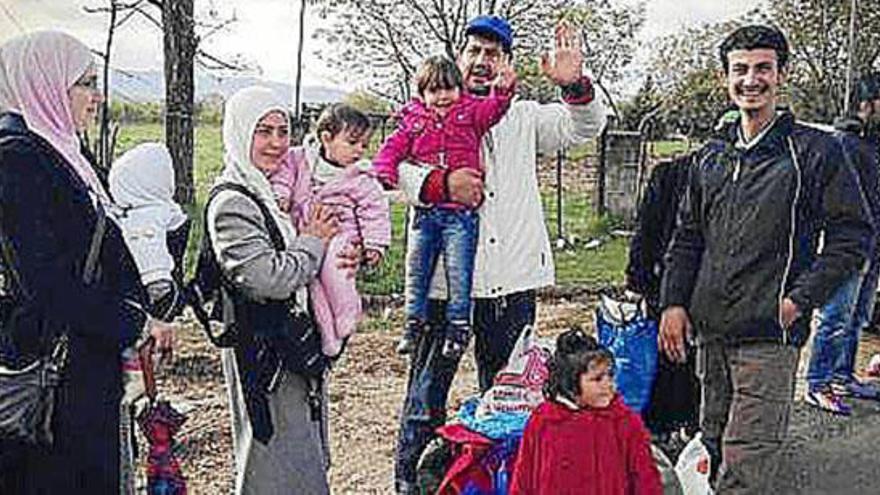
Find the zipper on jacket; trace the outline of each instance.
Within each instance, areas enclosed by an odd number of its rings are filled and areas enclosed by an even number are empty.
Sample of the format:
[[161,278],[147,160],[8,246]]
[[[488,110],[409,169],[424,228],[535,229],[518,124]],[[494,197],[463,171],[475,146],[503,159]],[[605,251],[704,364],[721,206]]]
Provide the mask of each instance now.
[[735,165],[734,164],[733,182],[737,182],[739,178],[741,171],[742,157],[738,155]]
[[796,216],[797,206],[800,196],[802,177],[802,172],[796,154],[796,150],[792,139],[789,135],[787,139],[792,159],[792,163],[795,168],[796,174],[796,187],[790,211],[791,215],[791,225],[789,237],[789,251],[782,279],[778,296],[777,316],[782,332],[782,341],[783,345],[788,345],[788,330],[783,324],[781,317],[781,310],[788,278],[790,274],[791,266],[793,261],[796,224]]

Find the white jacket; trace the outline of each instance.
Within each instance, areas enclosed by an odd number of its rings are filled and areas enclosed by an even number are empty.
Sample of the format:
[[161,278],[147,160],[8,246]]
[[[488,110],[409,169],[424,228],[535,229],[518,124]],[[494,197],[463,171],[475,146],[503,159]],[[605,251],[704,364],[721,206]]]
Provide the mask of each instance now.
[[[606,122],[605,108],[598,98],[587,105],[569,105],[562,103],[542,104],[532,101],[515,100],[505,116],[489,133],[483,143],[482,154],[485,172],[485,201],[479,209],[479,235],[473,280],[473,298],[494,298],[526,290],[552,285],[555,280],[554,264],[539,193],[537,174],[537,154],[550,155],[562,148],[582,144],[600,133]],[[422,186],[431,168],[405,163],[399,169],[399,186],[411,201],[417,203]],[[445,271],[441,259],[434,274],[431,298],[445,298]],[[414,237],[411,232],[407,239],[411,241]],[[413,252],[408,244],[407,253]]]

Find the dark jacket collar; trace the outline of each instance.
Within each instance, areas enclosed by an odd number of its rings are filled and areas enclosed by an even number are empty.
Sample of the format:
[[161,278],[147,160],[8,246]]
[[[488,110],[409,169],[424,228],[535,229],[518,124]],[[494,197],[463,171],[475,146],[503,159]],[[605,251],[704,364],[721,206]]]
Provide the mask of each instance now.
[[0,113],[0,131],[10,132],[19,134],[27,132],[28,130],[27,126],[23,117],[19,114],[11,112]]
[[[758,155],[774,154],[787,147],[785,140],[793,132],[795,121],[794,114],[787,110],[780,110],[775,120],[770,127],[758,141],[743,151],[749,154],[754,153]],[[739,138],[740,118],[724,125],[713,135],[713,140],[727,148],[735,148]]]

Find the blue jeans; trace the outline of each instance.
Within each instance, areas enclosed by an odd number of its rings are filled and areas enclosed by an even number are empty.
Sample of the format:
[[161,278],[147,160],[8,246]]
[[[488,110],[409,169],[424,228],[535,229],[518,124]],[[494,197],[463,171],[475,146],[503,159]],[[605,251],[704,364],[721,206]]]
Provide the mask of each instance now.
[[872,261],[866,273],[859,273],[847,280],[838,287],[830,299],[819,311],[817,328],[807,375],[807,381],[811,390],[816,390],[832,382],[846,383],[852,380],[860,331],[869,324],[874,304],[880,266]]
[[466,209],[426,208],[416,208],[413,223],[412,233],[415,237],[408,259],[406,306],[406,319],[426,322],[428,318],[428,296],[434,271],[439,257],[443,256],[446,272],[446,283],[449,298],[446,307],[446,324],[466,327],[470,325],[472,280],[478,233],[478,215],[474,210]]
[[[420,337],[415,351],[411,356],[408,384],[403,406],[395,460],[395,479],[398,493],[406,493],[412,490],[416,481],[416,470],[419,459],[424,449],[435,436],[434,430],[446,422],[446,401],[460,358],[446,358],[441,353],[444,338],[443,325],[445,318],[444,301],[432,301],[428,303],[430,325],[427,332]],[[475,355],[481,392],[489,388],[496,373],[504,367],[524,327],[534,323],[536,307],[535,291],[530,290],[492,299],[474,299],[474,311]]]
[[876,298],[878,283],[880,276],[880,263],[872,260],[860,286],[853,317],[853,329],[846,344],[844,361],[846,368],[842,371],[848,375],[847,380],[851,380],[854,372],[860,333],[870,325],[872,319]]

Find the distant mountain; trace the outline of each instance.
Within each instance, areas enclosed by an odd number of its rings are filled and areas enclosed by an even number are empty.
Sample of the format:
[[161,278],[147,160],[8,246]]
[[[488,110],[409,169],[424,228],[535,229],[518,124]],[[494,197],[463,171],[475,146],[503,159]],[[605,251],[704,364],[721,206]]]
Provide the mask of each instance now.
[[[112,70],[111,75],[111,97],[134,102],[154,102],[164,100],[164,74],[160,71],[124,71]],[[264,80],[253,76],[225,76],[221,77],[211,74],[197,71],[195,77],[195,100],[199,101],[209,96],[220,95],[226,98],[239,89],[250,85],[259,84],[265,85],[273,88],[281,94],[288,95],[293,99],[293,85],[285,83]],[[323,86],[311,86],[307,85],[303,87],[301,97],[303,102],[315,103],[340,101],[347,92],[338,88]]]

